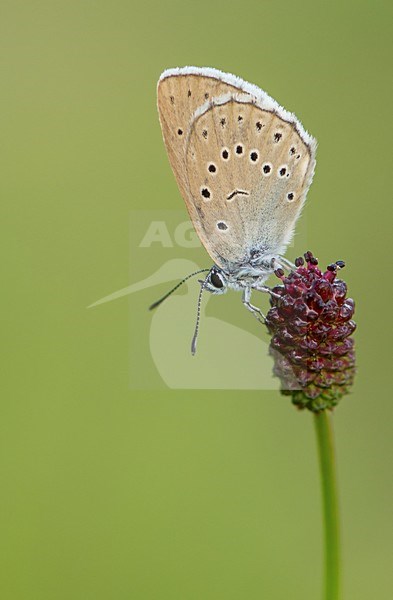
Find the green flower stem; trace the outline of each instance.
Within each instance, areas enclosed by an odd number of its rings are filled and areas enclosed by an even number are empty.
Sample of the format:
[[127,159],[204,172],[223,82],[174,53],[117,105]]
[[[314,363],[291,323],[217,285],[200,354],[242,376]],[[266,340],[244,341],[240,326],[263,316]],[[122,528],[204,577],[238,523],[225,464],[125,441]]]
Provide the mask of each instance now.
[[319,455],[323,504],[325,539],[325,600],[338,600],[340,596],[340,559],[339,536],[339,524],[337,488],[334,446],[332,424],[331,420],[333,415],[326,410],[314,414],[316,432]]

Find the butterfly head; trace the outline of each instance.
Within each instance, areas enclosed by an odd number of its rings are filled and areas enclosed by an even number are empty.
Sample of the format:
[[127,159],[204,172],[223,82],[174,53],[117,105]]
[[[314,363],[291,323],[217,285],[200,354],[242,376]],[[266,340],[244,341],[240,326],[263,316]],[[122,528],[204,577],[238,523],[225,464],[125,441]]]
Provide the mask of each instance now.
[[226,276],[223,270],[216,266],[213,266],[209,272],[205,280],[201,282],[206,290],[213,294],[222,294],[226,292],[228,288],[228,281]]

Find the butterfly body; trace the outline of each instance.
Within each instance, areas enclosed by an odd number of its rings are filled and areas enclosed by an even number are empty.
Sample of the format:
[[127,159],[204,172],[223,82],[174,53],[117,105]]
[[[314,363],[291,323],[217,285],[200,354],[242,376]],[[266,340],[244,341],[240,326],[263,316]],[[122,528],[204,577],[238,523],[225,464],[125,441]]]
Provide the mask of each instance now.
[[158,82],[158,108],[164,141],[175,177],[197,234],[214,262],[214,266],[202,286],[214,293],[222,293],[229,288],[243,291],[243,300],[247,304],[252,289],[267,291],[263,283],[278,265],[292,235],[314,173],[316,146],[316,140],[307,133],[294,115],[283,108],[263,90],[236,77],[211,68],[184,67],[164,71]]

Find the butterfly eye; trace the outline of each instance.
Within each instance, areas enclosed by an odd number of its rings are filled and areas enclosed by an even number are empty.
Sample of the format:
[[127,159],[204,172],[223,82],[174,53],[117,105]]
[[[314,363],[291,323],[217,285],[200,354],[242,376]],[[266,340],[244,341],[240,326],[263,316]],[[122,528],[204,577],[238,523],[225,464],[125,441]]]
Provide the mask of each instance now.
[[223,281],[219,274],[216,272],[212,272],[211,276],[210,277],[210,281],[213,286],[219,289],[224,287]]

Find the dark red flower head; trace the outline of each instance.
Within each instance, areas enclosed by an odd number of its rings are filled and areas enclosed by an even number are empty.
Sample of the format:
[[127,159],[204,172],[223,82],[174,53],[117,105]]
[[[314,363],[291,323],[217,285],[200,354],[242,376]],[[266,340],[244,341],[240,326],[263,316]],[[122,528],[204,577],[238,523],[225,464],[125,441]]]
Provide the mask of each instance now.
[[346,297],[347,287],[344,281],[337,278],[337,271],[345,266],[342,260],[330,265],[323,274],[318,267],[318,260],[308,251],[303,257],[295,260],[296,269],[286,277],[282,269],[275,270],[282,283],[272,289],[274,294],[271,298],[271,308],[266,317],[266,324],[271,335],[270,352],[275,361],[274,372],[281,380],[282,394],[291,395],[294,404],[301,408],[307,408],[315,412],[336,406],[340,398],[347,393],[354,379],[355,363],[354,340],[350,337],[355,330],[356,325],[352,318],[354,311],[354,300]]

